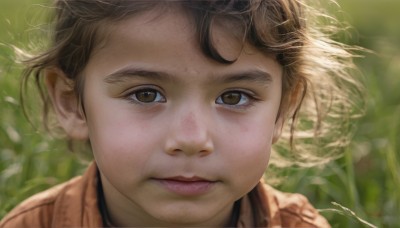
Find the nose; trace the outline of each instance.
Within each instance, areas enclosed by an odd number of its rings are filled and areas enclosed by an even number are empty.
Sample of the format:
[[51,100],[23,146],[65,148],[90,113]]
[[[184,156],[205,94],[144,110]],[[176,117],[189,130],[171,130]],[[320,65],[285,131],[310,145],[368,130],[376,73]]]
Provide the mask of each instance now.
[[210,128],[208,118],[202,113],[194,111],[183,110],[181,114],[175,114],[173,120],[170,124],[170,130],[167,137],[165,149],[166,153],[170,155],[175,156],[179,154],[184,154],[188,156],[204,156],[208,155],[213,152],[214,148],[213,142],[210,133]]

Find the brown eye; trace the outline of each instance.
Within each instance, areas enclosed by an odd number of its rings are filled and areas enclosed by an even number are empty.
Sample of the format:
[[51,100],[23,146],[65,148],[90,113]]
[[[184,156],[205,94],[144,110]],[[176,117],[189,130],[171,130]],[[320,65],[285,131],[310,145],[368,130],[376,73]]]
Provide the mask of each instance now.
[[153,89],[141,89],[143,90],[139,90],[133,93],[131,97],[135,100],[142,103],[161,102],[165,102],[165,98],[157,91]]
[[242,98],[242,94],[239,92],[228,92],[221,95],[221,99],[222,103],[229,105],[236,105],[240,102]]
[[232,108],[243,108],[251,105],[256,99],[252,96],[245,92],[237,91],[229,91],[224,93],[217,98],[215,102],[217,104],[228,106]]

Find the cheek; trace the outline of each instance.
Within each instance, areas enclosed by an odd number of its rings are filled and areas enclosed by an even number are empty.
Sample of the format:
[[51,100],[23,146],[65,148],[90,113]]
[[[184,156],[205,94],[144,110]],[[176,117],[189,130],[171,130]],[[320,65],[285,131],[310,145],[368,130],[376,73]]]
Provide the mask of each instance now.
[[[228,154],[230,150],[232,152],[236,155],[231,157],[233,163],[244,169],[241,170],[247,170],[249,167],[250,171],[255,169],[253,168],[265,169],[268,163],[270,153],[271,145],[271,138],[272,134],[262,134],[266,132],[258,131],[258,128],[253,130],[249,129],[246,134],[241,134],[236,137],[231,138],[230,142],[233,142],[227,150]],[[255,165],[256,167],[251,168]]]
[[152,155],[151,151],[156,151],[157,139],[156,129],[152,128],[147,122],[134,120],[136,119],[122,111],[117,113],[104,110],[100,111],[95,115],[91,115],[88,123],[90,140],[94,156],[99,166],[104,173],[106,171],[120,175],[123,173],[132,173],[132,168],[143,169],[150,159]]
[[274,125],[272,120],[267,120],[256,121],[248,121],[237,124],[236,130],[231,129],[229,134],[227,134],[224,152],[227,159],[225,168],[236,177],[232,178],[237,182],[235,184],[246,191],[251,190],[259,181],[267,168],[271,149]]

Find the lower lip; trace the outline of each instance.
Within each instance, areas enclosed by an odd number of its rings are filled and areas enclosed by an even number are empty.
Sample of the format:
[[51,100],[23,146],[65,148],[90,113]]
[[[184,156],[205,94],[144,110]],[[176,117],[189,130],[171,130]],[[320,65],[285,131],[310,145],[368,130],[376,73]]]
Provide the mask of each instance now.
[[157,179],[157,183],[158,181],[163,187],[169,191],[179,195],[186,196],[195,196],[205,194],[216,184],[216,182],[206,181],[181,181],[165,179]]

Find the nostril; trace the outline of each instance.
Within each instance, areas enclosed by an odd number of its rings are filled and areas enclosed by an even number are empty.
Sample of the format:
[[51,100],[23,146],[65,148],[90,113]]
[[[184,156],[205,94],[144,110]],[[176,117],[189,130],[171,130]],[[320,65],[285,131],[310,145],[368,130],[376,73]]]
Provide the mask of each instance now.
[[168,149],[166,150],[167,154],[168,154],[172,156],[174,156],[183,152],[181,149]]
[[205,140],[200,141],[202,142],[195,142],[191,140],[183,140],[178,138],[170,137],[167,144],[166,145],[165,149],[166,153],[172,156],[176,156],[180,154],[188,156],[205,156],[213,152],[213,145],[211,141],[211,139]]
[[199,152],[200,156],[206,156],[210,154],[212,152],[209,150],[202,150]]

